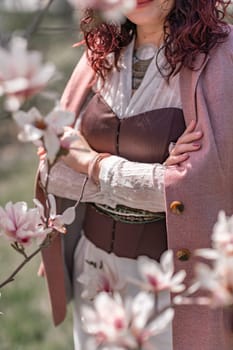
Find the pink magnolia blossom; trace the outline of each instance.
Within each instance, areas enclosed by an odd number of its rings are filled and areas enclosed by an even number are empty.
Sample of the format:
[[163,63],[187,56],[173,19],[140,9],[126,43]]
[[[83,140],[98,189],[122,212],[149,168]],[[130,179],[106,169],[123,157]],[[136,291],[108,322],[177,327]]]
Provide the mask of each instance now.
[[225,213],[224,211],[220,211],[218,217],[218,219],[213,229],[212,240],[213,244],[213,248],[219,251],[225,255],[232,255],[233,257],[233,216],[232,216],[228,218]]
[[123,302],[119,295],[115,294],[113,298],[108,294],[103,292],[98,294],[93,303],[93,308],[89,306],[85,305],[82,308],[82,315],[84,324],[84,328],[87,333],[94,336],[96,345],[99,346],[109,345],[110,346],[121,346],[124,348],[134,349],[136,346],[136,342],[130,334],[128,330],[130,319]]
[[74,6],[76,6],[82,9],[85,8],[93,8],[100,11],[100,12],[103,17],[104,18],[108,20],[117,20],[122,19],[124,15],[133,10],[136,6],[136,0],[69,0],[70,3]]
[[152,344],[150,347],[150,339],[156,336],[164,331],[166,327],[170,324],[174,316],[174,311],[172,308],[168,308],[158,315],[154,317],[155,303],[155,299],[153,295],[144,292],[140,292],[134,299],[132,302],[131,311],[131,316],[130,329],[131,333],[135,338],[140,349],[143,347],[152,349]]
[[63,134],[66,126],[72,125],[75,119],[75,114],[67,111],[62,110],[58,105],[44,118],[39,111],[35,108],[30,109],[28,112],[20,111],[16,112],[13,117],[16,122],[22,131],[19,133],[18,138],[23,142],[33,142],[37,145],[39,145],[38,141],[42,139],[42,145],[45,147],[48,159],[51,164],[53,163],[62,145],[61,142],[61,137]]
[[213,229],[212,240],[212,248],[208,248],[200,249],[196,250],[196,255],[200,256],[206,259],[212,260],[216,260],[224,256],[233,256],[233,216],[227,217],[224,211],[219,211],[218,219]]
[[205,290],[209,292],[207,296],[199,300],[197,297],[197,302],[205,303],[212,307],[222,307],[226,306],[233,305],[233,257],[222,257],[214,264],[213,268],[208,265],[203,263],[196,264],[195,268],[196,282],[198,282],[200,289]]
[[91,342],[93,350],[97,347],[103,349],[142,349],[142,346],[146,346],[149,345],[149,339],[164,331],[173,318],[175,312],[171,309],[167,309],[151,321],[154,311],[154,297],[144,292],[140,292],[134,299],[128,298],[124,303],[120,296],[115,294],[112,298],[108,293],[99,293],[94,302],[94,307],[86,306],[82,307],[82,312],[85,329],[90,335],[94,336],[94,340]]
[[26,245],[31,243],[33,239],[37,239],[38,243],[41,243],[45,238],[48,231],[44,229],[40,216],[38,209],[34,208],[28,210],[27,203],[23,202],[18,202],[14,204],[12,202],[8,202],[4,208],[0,207],[0,233],[6,236],[9,240],[13,242],[17,242],[23,245]]
[[[38,199],[34,199],[34,202],[39,211],[41,219],[45,223],[47,222],[48,227],[52,230],[53,229],[61,233],[66,233],[66,229],[65,225],[69,225],[74,221],[75,217],[75,207],[70,207],[65,210],[62,214],[57,214],[56,209],[57,211],[55,197],[51,194],[49,194],[48,197],[47,204],[47,208],[46,208],[42,205]],[[46,209],[47,210],[49,211],[48,215],[48,219],[45,213]]]
[[42,64],[42,57],[40,53],[35,51],[27,51],[27,44],[26,40],[20,37],[13,37],[11,41],[8,49],[0,48],[0,95],[5,95],[5,108],[10,112],[18,110],[24,101],[42,90],[54,74],[55,70],[54,64],[50,63]]
[[139,272],[144,282],[135,281],[135,283],[140,285],[144,289],[151,292],[156,293],[166,290],[176,293],[182,292],[185,288],[185,285],[181,282],[183,282],[186,275],[186,271],[182,270],[174,274],[173,250],[168,250],[161,255],[160,263],[145,256],[138,257],[138,264]]
[[79,276],[78,281],[83,284],[84,288],[82,294],[82,298],[92,300],[99,292],[104,292],[112,294],[116,292],[123,292],[126,285],[126,280],[122,277],[120,272],[117,267],[113,259],[107,259],[103,262],[100,254],[96,252],[94,256],[92,255],[91,261],[85,261],[84,272]]
[[208,297],[196,299],[198,302],[205,303],[213,307],[232,305],[233,303],[233,216],[228,218],[224,212],[220,210],[218,217],[218,219],[213,229],[212,240],[212,244],[213,248],[196,250],[196,255],[208,260],[211,264],[200,263],[195,266],[195,283],[198,289],[203,289],[208,291],[209,293]]

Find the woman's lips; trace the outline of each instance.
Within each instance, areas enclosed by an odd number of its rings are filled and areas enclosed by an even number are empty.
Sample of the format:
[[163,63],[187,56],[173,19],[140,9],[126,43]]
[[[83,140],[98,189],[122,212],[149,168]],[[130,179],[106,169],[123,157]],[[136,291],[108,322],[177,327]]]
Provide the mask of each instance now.
[[137,8],[139,8],[147,5],[152,2],[154,1],[152,0],[137,0]]

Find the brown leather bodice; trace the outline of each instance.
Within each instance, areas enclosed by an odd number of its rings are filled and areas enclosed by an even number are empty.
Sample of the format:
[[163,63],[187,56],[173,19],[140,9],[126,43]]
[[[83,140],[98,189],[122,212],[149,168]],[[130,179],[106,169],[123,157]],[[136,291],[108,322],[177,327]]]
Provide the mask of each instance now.
[[177,108],[168,108],[158,109],[122,119],[117,118],[114,113],[99,94],[96,94],[89,103],[87,108],[83,116],[81,127],[81,131],[92,148],[99,152],[106,152],[126,158],[127,160],[148,163],[162,163],[168,158],[168,149],[170,142],[175,142],[185,129],[185,125],[182,110]]
[[[175,142],[185,129],[185,124],[182,110],[177,108],[164,108],[146,112],[141,114],[121,119],[118,118],[100,95],[96,94],[89,103],[83,115],[81,126],[81,131],[92,148],[99,152],[108,152],[114,155],[118,155],[132,161],[147,163],[163,163],[167,158],[169,153],[168,150],[170,142]],[[163,251],[167,249],[166,226],[165,219],[151,223],[141,224],[130,224],[119,222],[106,215],[98,213],[91,205],[88,205],[84,226],[85,235],[97,246],[110,253],[113,252],[117,255],[132,258],[136,258],[140,255],[145,255],[158,260]]]

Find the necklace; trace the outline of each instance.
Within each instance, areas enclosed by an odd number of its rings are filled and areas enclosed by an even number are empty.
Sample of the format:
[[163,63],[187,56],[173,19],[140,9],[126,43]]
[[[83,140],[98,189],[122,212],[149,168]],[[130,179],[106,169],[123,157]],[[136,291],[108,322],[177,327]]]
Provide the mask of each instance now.
[[137,60],[150,60],[154,57],[158,50],[158,49],[155,45],[151,44],[143,44],[145,45],[141,45],[139,48],[135,49],[134,56]]

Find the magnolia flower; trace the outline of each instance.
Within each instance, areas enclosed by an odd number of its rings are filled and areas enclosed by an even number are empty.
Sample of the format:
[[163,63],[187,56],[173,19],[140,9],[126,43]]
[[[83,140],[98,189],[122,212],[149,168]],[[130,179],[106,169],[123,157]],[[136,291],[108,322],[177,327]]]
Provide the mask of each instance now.
[[143,345],[148,345],[148,341],[151,337],[155,336],[163,331],[171,321],[174,315],[174,311],[170,308],[163,312],[152,321],[150,320],[154,312],[154,300],[153,296],[141,291],[134,299],[130,298],[123,302],[119,295],[115,295],[111,298],[109,294],[103,293],[99,294],[94,301],[94,308],[87,306],[83,306],[82,311],[84,325],[87,333],[94,336],[95,344],[91,343],[101,349],[130,349],[141,349]]
[[225,213],[226,212],[220,211],[218,216],[218,220],[214,226],[213,231],[212,237],[213,247],[214,248],[224,254],[233,256],[233,216],[232,216],[228,218]]
[[227,217],[224,211],[219,211],[218,219],[213,229],[212,240],[212,248],[199,249],[195,251],[196,255],[197,255],[210,260],[214,260],[221,259],[222,255],[227,256],[233,256],[233,216]]
[[132,303],[131,311],[132,315],[131,318],[130,329],[132,334],[136,340],[140,349],[144,345],[149,347],[149,340],[159,334],[162,333],[172,320],[174,316],[174,311],[172,308],[168,308],[154,318],[153,318],[155,307],[155,300],[154,296],[144,292],[140,292],[135,298]]
[[133,10],[136,6],[136,0],[69,0],[70,3],[74,6],[76,6],[82,9],[85,8],[92,8],[98,10],[105,20],[118,20],[122,19],[125,14]]
[[233,305],[233,257],[228,258],[222,257],[216,262],[212,268],[206,264],[202,263],[198,263],[195,267],[196,282],[199,284],[199,288],[208,291],[209,293],[208,297],[201,298],[202,304],[205,298],[206,303],[212,307],[220,307],[224,306]]
[[82,317],[84,324],[84,330],[89,334],[95,336],[96,346],[103,345],[112,345],[121,346],[124,348],[134,349],[136,347],[136,343],[134,339],[130,336],[128,329],[130,319],[125,308],[122,300],[119,295],[114,295],[114,297],[110,297],[110,295],[103,292],[98,294],[93,303],[93,308],[89,306],[85,305],[82,308]]
[[27,44],[26,40],[20,37],[13,37],[9,45],[9,49],[0,48],[0,95],[6,95],[5,106],[6,110],[13,111],[18,110],[20,106],[26,99],[39,92],[43,89],[54,74],[55,70],[55,67],[53,63],[42,64],[42,57],[40,53],[35,51],[27,51]]
[[218,220],[213,229],[212,240],[212,248],[199,249],[195,251],[196,255],[210,261],[211,264],[198,263],[195,267],[195,279],[193,285],[187,290],[190,295],[199,290],[204,290],[208,292],[208,296],[188,297],[176,297],[173,301],[178,304],[192,304],[195,300],[195,303],[208,305],[212,307],[219,307],[231,305],[233,304],[233,216],[228,218],[224,212],[220,211],[218,216]]
[[142,256],[138,258],[138,264],[139,272],[144,281],[145,282],[134,282],[139,285],[146,290],[155,293],[166,290],[176,293],[178,293],[184,290],[186,286],[182,283],[186,275],[186,271],[182,270],[175,274],[174,275],[173,250],[168,250],[161,255],[160,263],[147,257]]
[[[66,233],[66,229],[65,225],[69,225],[74,221],[76,213],[75,212],[75,207],[70,207],[65,210],[62,214],[57,214],[56,211],[57,210],[55,197],[51,194],[49,194],[48,197],[47,203],[47,208],[44,208],[44,207],[38,199],[34,199],[34,202],[39,211],[40,215],[41,218],[44,223],[47,223],[48,227],[52,230],[53,229],[61,233]],[[48,218],[46,217],[45,212],[48,208],[49,213],[48,214]]]
[[4,209],[0,206],[0,233],[6,236],[10,241],[17,242],[23,245],[30,244],[33,239],[37,239],[39,244],[43,241],[49,231],[45,231],[41,221],[40,214],[37,208],[29,209],[28,210],[27,203],[23,202],[19,202],[14,204],[12,202],[8,202]]
[[97,294],[101,292],[105,292],[113,294],[115,292],[119,292],[123,291],[126,285],[126,281],[121,275],[113,259],[106,259],[103,263],[101,256],[96,252],[94,256],[91,257],[92,261],[85,261],[84,272],[79,276],[78,281],[84,285],[84,290],[82,293],[82,298],[92,300]]
[[23,142],[33,142],[38,146],[38,140],[42,140],[42,144],[46,150],[48,160],[52,165],[61,147],[61,142],[60,138],[63,134],[66,126],[73,124],[75,118],[75,114],[67,111],[62,110],[58,105],[44,118],[39,111],[35,108],[30,109],[28,112],[20,111],[16,112],[13,117],[18,125],[22,130],[17,137]]

